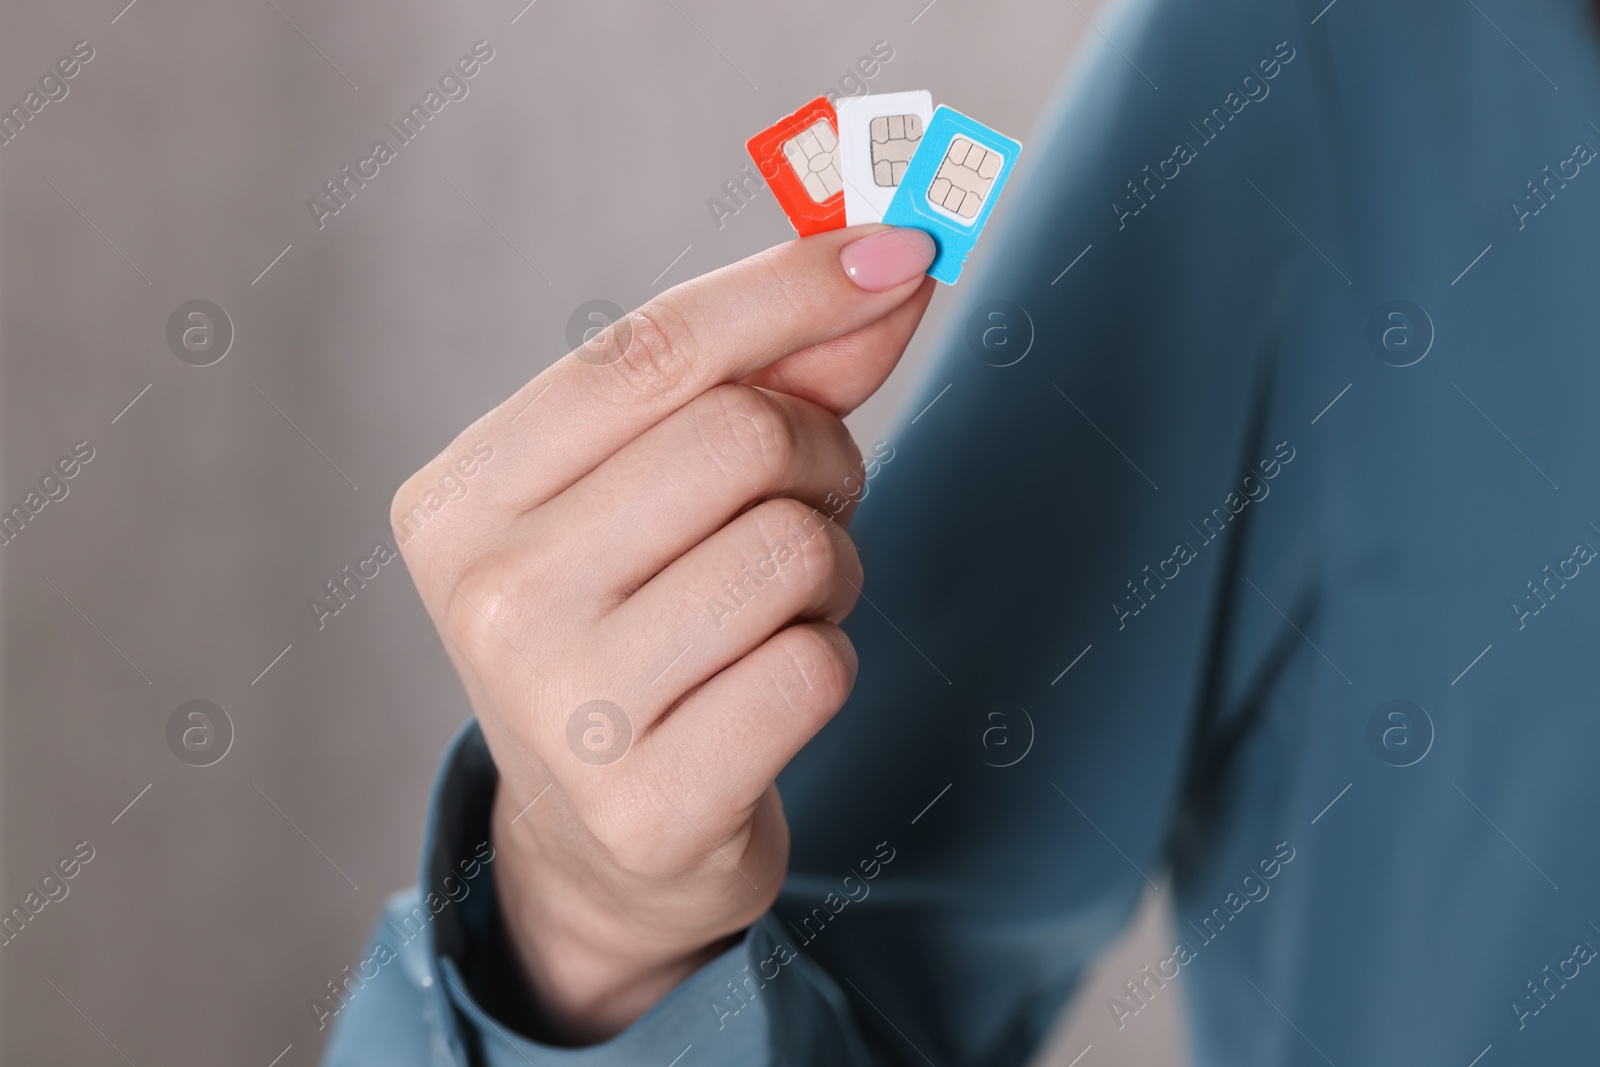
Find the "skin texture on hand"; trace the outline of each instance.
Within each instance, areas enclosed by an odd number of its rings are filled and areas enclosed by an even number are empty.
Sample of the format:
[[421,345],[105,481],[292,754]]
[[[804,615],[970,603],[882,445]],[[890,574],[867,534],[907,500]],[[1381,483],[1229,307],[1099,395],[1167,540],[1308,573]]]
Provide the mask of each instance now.
[[514,954],[537,1001],[547,1040],[591,1044],[623,1029],[771,907],[787,869],[789,836],[774,778],[843,704],[856,675],[855,653],[838,624],[853,607],[863,581],[859,559],[845,530],[864,476],[861,454],[840,420],[884,383],[931,299],[932,239],[917,231],[866,225],[790,242],[669,290],[620,320],[477,421],[398,490],[392,511],[396,525],[463,455],[493,450],[468,495],[440,512],[401,548],[418,590],[465,686],[501,775],[492,818],[497,887]]

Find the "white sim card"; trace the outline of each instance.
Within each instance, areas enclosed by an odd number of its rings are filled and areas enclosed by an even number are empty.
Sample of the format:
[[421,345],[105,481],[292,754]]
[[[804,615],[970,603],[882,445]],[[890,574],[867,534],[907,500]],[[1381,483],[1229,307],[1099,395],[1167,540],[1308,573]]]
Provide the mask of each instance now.
[[922,138],[932,114],[931,94],[927,91],[909,91],[839,99],[836,106],[838,126],[840,168],[843,174],[846,225],[880,222],[891,201]]

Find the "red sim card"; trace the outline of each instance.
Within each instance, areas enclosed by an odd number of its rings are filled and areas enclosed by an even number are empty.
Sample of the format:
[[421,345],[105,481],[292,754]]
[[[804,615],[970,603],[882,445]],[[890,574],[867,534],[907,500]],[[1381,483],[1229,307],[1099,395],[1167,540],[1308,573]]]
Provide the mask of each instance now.
[[825,96],[820,96],[746,141],[749,153],[800,237],[846,226],[843,185],[844,181],[840,168],[836,112]]

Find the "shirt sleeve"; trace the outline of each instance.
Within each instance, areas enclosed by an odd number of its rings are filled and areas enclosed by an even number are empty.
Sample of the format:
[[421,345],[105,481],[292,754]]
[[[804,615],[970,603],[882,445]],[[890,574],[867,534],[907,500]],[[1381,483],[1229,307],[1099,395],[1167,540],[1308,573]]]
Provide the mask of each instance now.
[[[866,570],[863,597],[846,624],[862,662],[852,699],[779,778],[793,839],[790,874],[775,909],[622,1034],[593,1048],[558,1049],[527,1040],[486,1010],[471,962],[495,928],[490,920],[435,923],[423,989],[462,1061],[494,1064],[683,1065],[1000,1065],[1026,1062],[1089,962],[1118,931],[1189,829],[1181,815],[1191,758],[1218,715],[1214,666],[1244,526],[1241,480],[1276,455],[1265,426],[1291,293],[1308,271],[1329,269],[1291,219],[1336,219],[1340,205],[1322,184],[1325,117],[1302,5],[1252,0],[1136,0],[1099,21],[1107,41],[1074,74],[1039,144],[1024,147],[1015,184],[952,310],[944,341],[887,441],[863,444],[869,473],[852,529]],[[330,1050],[329,1064],[424,1062],[368,1056],[387,1024],[374,997],[364,1012],[356,999]],[[489,773],[441,785],[441,803],[488,808]],[[492,879],[484,879],[478,905],[492,907]]]
[[786,938],[776,917],[767,915],[744,934],[740,942],[700,969],[624,1032],[599,1046],[560,1049],[528,1039],[517,1028],[529,1022],[528,1006],[505,994],[516,981],[508,965],[492,872],[495,855],[489,841],[489,816],[499,777],[481,732],[473,721],[460,732],[447,753],[430,807],[419,887],[390,897],[360,958],[308,1005],[319,1029],[334,1029],[323,1058],[324,1067],[413,1065],[511,1067],[530,1064],[591,1065],[664,1064],[698,1046],[717,1063],[756,1065],[784,1062],[850,1065],[864,1060],[846,1032],[811,1025],[817,1019],[848,1017],[849,1010],[833,981],[811,961],[787,955],[782,998],[762,999],[731,1011],[726,1007],[728,992],[758,960],[776,958]]

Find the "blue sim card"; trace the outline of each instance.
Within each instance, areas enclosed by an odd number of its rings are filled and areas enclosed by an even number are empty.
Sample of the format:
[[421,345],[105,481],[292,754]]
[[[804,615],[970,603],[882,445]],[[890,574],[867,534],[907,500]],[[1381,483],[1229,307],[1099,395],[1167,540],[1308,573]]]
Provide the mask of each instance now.
[[937,107],[882,219],[887,225],[916,227],[931,234],[939,248],[927,274],[948,285],[956,281],[1021,151],[1021,144],[948,107]]

